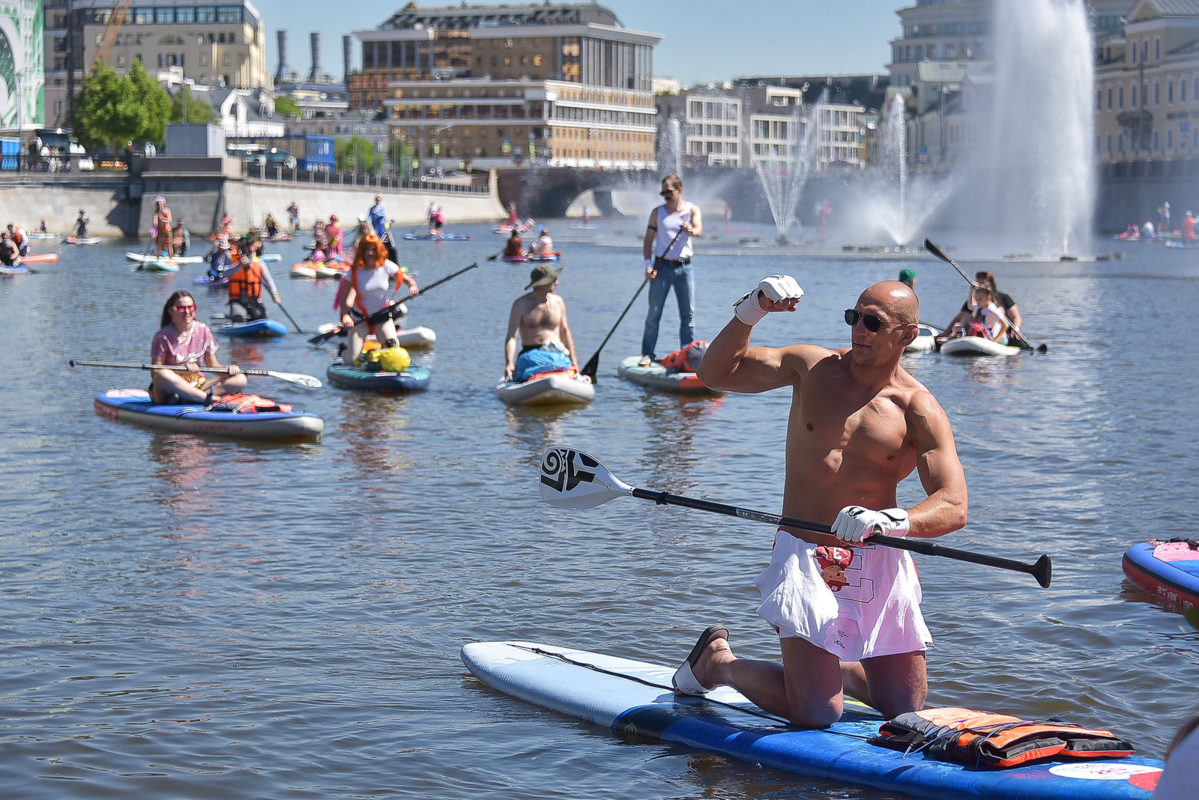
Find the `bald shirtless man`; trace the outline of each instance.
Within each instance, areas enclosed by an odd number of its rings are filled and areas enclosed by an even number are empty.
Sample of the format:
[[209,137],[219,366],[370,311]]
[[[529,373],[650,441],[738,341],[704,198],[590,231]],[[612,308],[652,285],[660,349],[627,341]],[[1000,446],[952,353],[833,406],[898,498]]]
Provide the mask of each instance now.
[[[876,708],[888,718],[922,708],[927,692],[925,650],[932,641],[919,610],[921,593],[914,566],[906,550],[868,545],[871,534],[933,538],[963,527],[967,518],[967,488],[947,415],[928,390],[899,366],[900,356],[918,333],[919,303],[912,289],[895,280],[869,286],[844,316],[852,328],[851,347],[832,350],[807,344],[781,348],[749,347],[751,327],[770,312],[794,311],[803,293],[793,277],[778,274],[765,279],[736,303],[736,315],[711,343],[697,374],[712,389],[750,393],[790,387],[793,399],[788,422],[783,515],[831,523],[835,536],[786,527],[777,532],[770,564],[755,581],[763,596],[759,613],[780,635],[782,663],[737,658],[730,649],[727,630],[716,625],[706,630],[674,677],[677,693],[701,694],[721,684],[733,687],[763,709],[805,727],[827,727],[841,718],[845,691]],[[896,487],[915,469],[928,496],[908,510],[896,508]],[[772,442],[755,442],[750,448],[771,447]]]
[[[554,291],[563,268],[554,269],[546,265],[540,265],[532,270],[530,283],[525,288],[533,290],[519,298],[512,305],[505,344],[505,380],[523,382],[538,373],[573,368],[577,371],[577,361],[571,332],[568,324],[565,303]],[[522,348],[518,357],[517,350],[518,334]]]

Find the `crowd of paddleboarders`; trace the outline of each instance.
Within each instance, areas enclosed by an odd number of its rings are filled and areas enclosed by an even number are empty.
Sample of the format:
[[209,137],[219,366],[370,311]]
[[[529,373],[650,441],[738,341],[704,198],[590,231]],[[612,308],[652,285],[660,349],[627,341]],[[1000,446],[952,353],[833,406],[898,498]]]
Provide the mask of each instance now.
[[[842,718],[846,695],[871,705],[890,720],[923,711],[927,697],[927,652],[934,640],[922,614],[920,581],[909,552],[894,541],[936,539],[963,528],[969,517],[969,495],[950,420],[930,389],[907,372],[900,360],[922,331],[914,268],[865,287],[841,316],[849,329],[847,345],[832,348],[809,344],[768,347],[751,343],[758,326],[798,311],[805,292],[791,274],[766,275],[741,295],[728,297],[734,313],[711,341],[695,338],[695,243],[704,233],[703,211],[685,198],[683,180],[672,174],[661,181],[661,202],[649,213],[642,242],[643,279],[625,312],[649,288],[639,354],[627,360],[631,371],[688,373],[710,391],[754,394],[787,389],[792,400],[775,441],[743,441],[745,453],[782,447],[786,465],[780,489],[783,518],[754,583],[760,593],[759,617],[778,634],[781,661],[738,656],[729,627],[716,622],[702,631],[671,677],[675,694],[699,696],[730,686],[765,711],[800,727],[826,728]],[[333,300],[339,322],[320,337],[344,336],[337,362],[362,373],[405,373],[412,357],[400,343],[397,322],[405,312],[404,302],[422,293],[416,279],[399,263],[382,195],[377,195],[346,245],[337,214],[314,223],[311,258],[345,263]],[[236,364],[222,365],[214,331],[198,319],[198,302],[191,292],[178,289],[166,300],[151,345],[149,400],[157,405],[200,405],[207,411],[231,411],[247,386],[247,374]],[[519,384],[563,372],[590,384],[600,353],[581,368],[565,302],[557,292],[565,267],[538,262],[511,307],[503,342],[503,382]],[[226,214],[205,257],[210,279],[227,284],[228,318],[236,323],[265,318],[264,292],[282,309],[278,288],[263,260],[263,238],[256,230],[237,237]],[[980,269],[971,280],[965,301],[937,339],[972,337],[1028,347],[1016,301],[998,288],[993,273]],[[156,256],[171,260],[186,252],[175,233],[179,226],[163,197],[156,197],[151,234]],[[552,240],[543,225],[536,246],[525,251],[515,207],[511,209],[503,255],[550,255]],[[677,350],[658,356],[659,324],[671,291],[678,309]],[[0,235],[0,261],[20,258],[28,237],[11,223]],[[905,508],[898,505],[898,485],[915,472],[924,495]],[[428,214],[430,236],[441,234],[445,214],[433,203]],[[299,231],[295,203],[287,208],[292,231]],[[269,238],[281,233],[270,215],[265,230]],[[84,210],[74,232],[87,234]]]
[[1174,228],[1171,219],[1171,207],[1169,201],[1164,201],[1157,207],[1156,217],[1148,218],[1139,224],[1134,220],[1129,223],[1125,230],[1117,234],[1114,238],[1124,240],[1163,241],[1180,246],[1199,246],[1199,242],[1196,238],[1195,217],[1191,210],[1186,210],[1179,226]]

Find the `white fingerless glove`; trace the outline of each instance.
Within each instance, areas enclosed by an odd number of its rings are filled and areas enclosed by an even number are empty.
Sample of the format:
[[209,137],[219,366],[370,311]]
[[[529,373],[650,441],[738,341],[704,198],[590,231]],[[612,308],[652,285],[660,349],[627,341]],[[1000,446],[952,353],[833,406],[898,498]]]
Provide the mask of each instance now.
[[760,298],[763,297],[772,302],[787,300],[800,300],[805,294],[794,278],[788,275],[773,275],[761,280],[756,288],[739,298],[734,305],[737,318],[746,324],[753,326],[769,312],[761,307]]
[[851,543],[861,543],[871,536],[878,534],[900,537],[906,536],[911,528],[908,512],[900,508],[894,508],[877,511],[854,505],[842,508],[831,527],[832,531],[840,540]]

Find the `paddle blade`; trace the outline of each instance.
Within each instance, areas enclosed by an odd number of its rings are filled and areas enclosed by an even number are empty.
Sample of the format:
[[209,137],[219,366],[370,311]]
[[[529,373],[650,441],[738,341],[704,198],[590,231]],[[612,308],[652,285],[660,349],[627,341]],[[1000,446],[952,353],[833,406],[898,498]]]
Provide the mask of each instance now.
[[599,356],[599,351],[584,365],[579,374],[586,376],[591,380],[592,384],[598,384],[597,376]]
[[584,452],[570,448],[555,448],[547,451],[543,459],[539,483],[541,499],[549,504],[565,508],[584,509],[595,507],[618,497],[631,495],[633,488],[619,480],[598,460]]
[[304,374],[277,372],[278,371],[266,371],[269,376],[296,384],[308,388],[321,388],[323,385],[319,379],[313,376]]

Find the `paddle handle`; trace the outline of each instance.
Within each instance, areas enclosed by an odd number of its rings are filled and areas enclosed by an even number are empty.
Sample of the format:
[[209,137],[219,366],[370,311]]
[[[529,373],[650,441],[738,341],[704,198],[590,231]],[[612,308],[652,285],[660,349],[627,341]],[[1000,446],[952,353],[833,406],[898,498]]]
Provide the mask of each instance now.
[[[166,369],[183,372],[191,371],[186,365],[131,364],[75,360],[74,360],[69,360],[69,366],[90,366],[147,370]],[[227,368],[196,367],[199,372],[228,375]],[[244,374],[267,375],[265,370],[241,369]]]
[[[868,538],[869,543],[922,554],[942,557],[1031,574],[1043,589],[1050,585],[1052,570],[1049,555],[1043,555],[1033,564],[1006,558],[956,549],[924,540],[875,535]],[[693,498],[637,488],[631,488],[631,495],[640,499],[651,500],[658,504],[678,505],[776,525],[798,528],[818,533],[833,535],[831,527],[826,524]]]

